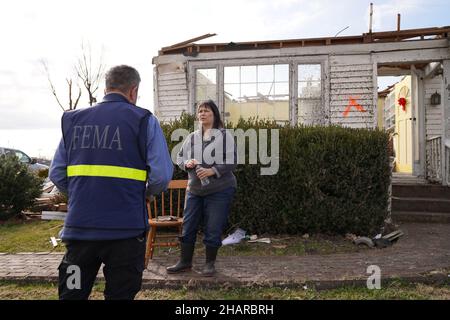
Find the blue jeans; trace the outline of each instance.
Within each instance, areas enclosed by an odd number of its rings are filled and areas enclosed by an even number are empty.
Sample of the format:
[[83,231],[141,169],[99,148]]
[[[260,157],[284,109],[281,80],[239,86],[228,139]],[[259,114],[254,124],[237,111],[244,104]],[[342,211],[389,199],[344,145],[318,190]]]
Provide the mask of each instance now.
[[186,194],[186,201],[183,216],[183,229],[181,241],[182,243],[191,244],[195,244],[198,230],[201,224],[203,224],[204,238],[203,243],[204,241],[205,246],[214,247],[220,247],[222,244],[222,233],[227,224],[229,214],[232,200],[236,190],[233,186],[218,192],[204,196],[198,196],[188,192]]

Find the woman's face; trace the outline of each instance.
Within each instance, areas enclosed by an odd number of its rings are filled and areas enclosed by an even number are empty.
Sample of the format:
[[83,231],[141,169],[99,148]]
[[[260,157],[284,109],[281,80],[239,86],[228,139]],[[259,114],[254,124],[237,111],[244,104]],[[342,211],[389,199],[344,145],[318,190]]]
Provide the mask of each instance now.
[[214,122],[214,115],[212,111],[212,110],[207,107],[202,106],[198,108],[197,114],[198,120],[202,126],[207,127],[212,127]]

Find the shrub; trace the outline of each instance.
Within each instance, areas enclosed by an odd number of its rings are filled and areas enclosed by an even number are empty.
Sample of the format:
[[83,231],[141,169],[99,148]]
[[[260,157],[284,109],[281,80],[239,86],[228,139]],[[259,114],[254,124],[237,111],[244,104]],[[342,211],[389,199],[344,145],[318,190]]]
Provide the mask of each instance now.
[[[278,173],[271,176],[260,176],[261,164],[251,165],[239,165],[235,173],[238,183],[238,188],[232,207],[229,224],[237,225],[252,233],[279,233],[298,234],[307,232],[312,233],[344,234],[349,232],[361,235],[377,234],[387,215],[388,192],[390,177],[388,150],[388,135],[382,131],[376,130],[346,128],[337,126],[315,127],[308,126],[282,127],[272,122],[253,119],[246,121],[241,119],[235,127],[244,129],[265,129],[278,128],[280,136],[280,160]],[[194,121],[194,116],[184,114],[180,119],[169,124],[162,124],[171,151],[176,142],[170,141],[170,134],[177,128],[188,128],[192,132]],[[173,179],[186,179],[187,175],[177,168]]]
[[0,155],[0,220],[5,220],[21,213],[25,209],[33,205],[35,198],[40,196],[42,185],[43,180],[29,171],[26,165],[21,163],[14,155]]
[[44,178],[44,179],[48,177],[49,169],[42,169],[37,172],[38,177],[43,178]]

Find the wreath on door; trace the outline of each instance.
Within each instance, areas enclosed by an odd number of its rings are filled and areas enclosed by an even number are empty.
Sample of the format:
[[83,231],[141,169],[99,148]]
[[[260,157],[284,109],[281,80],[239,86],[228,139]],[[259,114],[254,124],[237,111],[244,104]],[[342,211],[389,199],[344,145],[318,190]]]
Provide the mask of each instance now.
[[407,99],[408,94],[409,96],[409,89],[407,86],[403,86],[400,90],[399,92],[399,96],[398,103],[402,108],[403,111],[406,112],[406,106],[408,102]]

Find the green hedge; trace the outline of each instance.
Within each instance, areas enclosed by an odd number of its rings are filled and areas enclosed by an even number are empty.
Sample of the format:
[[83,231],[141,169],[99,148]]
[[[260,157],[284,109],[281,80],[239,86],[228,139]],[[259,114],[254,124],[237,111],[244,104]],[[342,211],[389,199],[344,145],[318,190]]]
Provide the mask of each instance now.
[[[239,165],[235,173],[238,183],[238,189],[232,208],[229,224],[239,226],[251,233],[291,234],[312,233],[344,234],[348,232],[363,235],[373,235],[379,231],[387,214],[388,192],[390,174],[388,152],[388,135],[380,130],[353,129],[336,126],[318,127],[281,127],[266,121],[253,120],[241,121],[235,126],[243,129],[280,128],[280,160],[278,174],[271,176],[260,176],[260,165]],[[184,114],[179,120],[162,126],[171,150],[178,142],[169,141],[171,132],[177,128],[193,129],[194,117]],[[176,168],[173,179],[185,179],[187,174]]]
[[35,198],[39,197],[42,192],[42,185],[43,179],[29,171],[27,166],[19,161],[19,159],[14,155],[0,155],[0,220],[6,220],[20,214],[23,210],[32,206],[35,201]]

